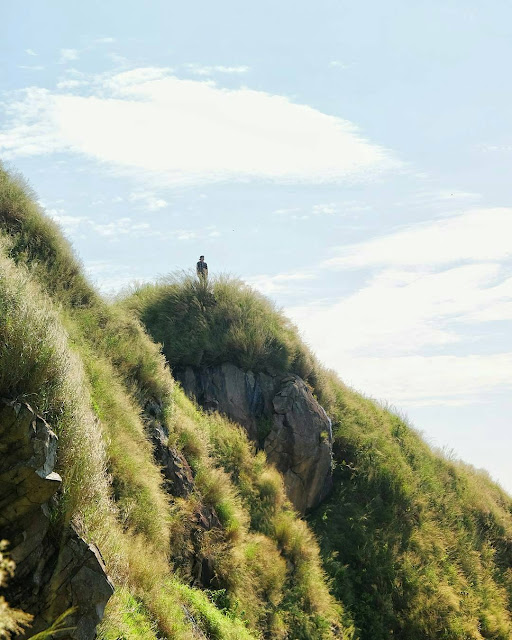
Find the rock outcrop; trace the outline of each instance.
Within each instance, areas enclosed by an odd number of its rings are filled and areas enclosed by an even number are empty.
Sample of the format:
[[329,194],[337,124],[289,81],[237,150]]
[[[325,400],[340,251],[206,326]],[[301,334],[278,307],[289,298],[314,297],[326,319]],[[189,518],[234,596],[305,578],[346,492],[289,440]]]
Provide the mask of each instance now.
[[288,495],[291,501],[298,510],[303,513],[308,509],[318,505],[326,496],[331,485],[332,437],[331,423],[324,410],[315,399],[304,381],[296,376],[289,376],[281,381],[280,387],[273,399],[273,413],[271,430],[264,442],[264,448],[268,459],[283,473]]
[[264,434],[265,429],[264,422],[272,415],[272,400],[278,385],[275,378],[264,373],[253,374],[252,372],[246,372],[231,364],[227,363],[220,366],[204,368],[195,368],[189,367],[174,372],[187,394],[195,397],[199,404],[208,410],[218,410],[234,421],[244,426],[250,438],[255,442],[259,442]]
[[[153,452],[155,460],[161,467],[166,491],[174,498],[186,498],[195,490],[195,482],[192,470],[184,456],[175,447],[169,446],[169,433],[163,417],[162,404],[154,398],[145,403],[143,415],[146,431],[153,445]],[[222,526],[215,509],[211,506],[197,502],[194,514],[185,535],[188,539],[187,543],[182,545],[182,552],[181,556],[173,558],[174,567],[181,571],[183,575],[189,574],[191,584],[201,588],[220,587],[215,581],[215,573],[212,560],[202,552],[202,538],[206,532],[214,530],[220,531]]]
[[243,426],[252,440],[267,453],[267,457],[283,474],[288,495],[295,508],[301,513],[315,507],[325,498],[331,486],[332,436],[331,423],[325,411],[317,401],[304,381],[296,375],[275,376],[259,373],[246,372],[231,364],[227,363],[219,366],[204,368],[189,367],[174,372],[187,394],[194,397],[206,410],[217,410]]
[[16,577],[10,581],[6,597],[10,604],[34,615],[34,620],[27,637],[46,628],[60,615],[72,607],[75,612],[67,618],[66,623],[72,630],[58,637],[79,640],[92,640],[95,636],[96,626],[102,618],[105,606],[114,589],[106,574],[104,563],[97,548],[85,542],[71,526],[57,527],[50,522],[48,502],[60,487],[62,479],[54,470],[58,439],[46,422],[34,413],[28,404],[0,399],[0,537],[10,541],[9,554],[16,563]]
[[162,415],[162,408],[160,403],[154,398],[145,403],[143,415],[147,434],[152,442],[154,458],[161,467],[165,482],[165,488],[170,495],[185,498],[191,493],[194,487],[194,481],[192,471],[184,456],[175,447],[169,447],[169,433]]

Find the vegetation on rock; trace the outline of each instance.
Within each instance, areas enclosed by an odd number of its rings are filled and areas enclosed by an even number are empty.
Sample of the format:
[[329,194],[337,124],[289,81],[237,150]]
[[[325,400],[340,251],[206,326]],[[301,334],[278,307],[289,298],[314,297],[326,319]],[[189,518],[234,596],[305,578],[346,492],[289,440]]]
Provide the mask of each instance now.
[[[32,616],[19,610],[11,608],[3,596],[0,596],[0,638],[9,638],[14,635],[22,633],[24,628],[28,626],[32,620]],[[0,588],[7,585],[8,578],[12,576],[14,572],[15,566],[14,562],[7,557],[5,552],[8,546],[7,540],[0,540]]]
[[[116,588],[97,633],[106,640],[143,638],[294,639],[358,638],[362,640],[505,639],[511,636],[512,584],[512,500],[484,474],[431,450],[404,419],[348,388],[317,363],[291,323],[264,298],[239,281],[222,277],[203,285],[185,274],[140,287],[115,303],[108,302],[91,287],[57,226],[45,216],[22,181],[0,169],[0,397],[26,399],[59,436],[57,469],[63,480],[62,490],[51,504],[53,529],[71,521],[85,539],[97,543]],[[285,495],[282,478],[249,441],[244,430],[220,415],[204,413],[187,398],[172,377],[166,360],[173,367],[233,363],[245,369],[276,374],[295,373],[307,381],[333,420],[335,469],[333,494],[304,521],[294,513]],[[190,467],[190,486],[180,494],[169,492],[151,440],[152,421],[168,435],[168,447]],[[149,418],[148,405],[158,407],[158,418]]]
[[[509,638],[512,632],[512,499],[483,473],[432,450],[404,418],[346,387],[332,373],[321,369],[299,337],[297,330],[269,303],[238,280],[215,279],[206,285],[198,284],[186,275],[152,285],[145,285],[132,292],[125,304],[137,311],[152,336],[164,344],[164,353],[173,367],[194,363],[185,354],[201,354],[194,365],[228,361],[257,370],[299,374],[305,376],[333,420],[334,446],[334,489],[330,497],[308,518],[315,532],[337,598],[351,617],[361,640],[382,640],[394,637],[410,640],[433,638],[472,640]],[[202,332],[194,333],[193,324],[205,327],[206,336],[216,336],[210,348],[204,346]],[[179,339],[184,333],[187,337],[187,348]]]
[[184,272],[165,277],[158,283],[139,286],[124,296],[121,306],[134,310],[155,341],[161,344],[164,355],[173,369],[188,366],[208,366],[229,362],[238,366],[242,369],[273,374],[293,372],[314,387],[320,396],[325,389],[325,373],[310,350],[301,340],[295,327],[269,300],[239,280],[225,276],[211,277],[207,280],[200,280]]
[[[63,490],[52,507],[54,528],[71,520],[82,536],[98,545],[116,588],[99,631],[100,637],[193,638],[202,633],[211,638],[328,638],[352,636],[350,623],[330,593],[316,542],[306,525],[296,517],[284,495],[282,479],[254,449],[241,429],[218,416],[204,414],[190,403],[175,383],[157,347],[130,311],[108,304],[87,282],[68,245],[56,225],[46,218],[23,183],[1,170],[0,179],[0,397],[29,399],[32,407],[45,418],[59,436],[57,470],[63,479]],[[184,454],[194,474],[193,490],[185,499],[168,493],[150,441],[145,409],[149,401],[162,407],[161,420],[169,434],[169,444]],[[215,524],[207,529],[198,525],[205,511],[215,514]],[[208,580],[197,573],[197,562],[208,567]]]

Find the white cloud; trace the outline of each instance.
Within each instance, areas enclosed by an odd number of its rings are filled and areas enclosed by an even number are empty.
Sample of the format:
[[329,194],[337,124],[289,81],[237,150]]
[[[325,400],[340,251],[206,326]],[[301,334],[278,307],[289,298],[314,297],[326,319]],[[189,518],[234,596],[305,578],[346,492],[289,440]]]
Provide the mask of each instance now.
[[46,209],[46,213],[56,222],[58,223],[64,232],[69,235],[75,232],[78,228],[91,222],[89,217],[83,216],[74,216],[66,214],[63,209]]
[[84,72],[80,71],[73,67],[65,67],[67,68],[63,69],[63,73],[70,76],[83,78],[87,76]]
[[451,355],[431,356],[409,356],[382,358],[347,358],[343,364],[342,373],[346,382],[352,386],[381,400],[387,401],[392,404],[410,407],[438,405],[462,405],[484,400],[485,394],[512,388],[512,352],[487,355],[475,355],[455,356]]
[[[92,230],[94,232],[110,239],[115,239],[121,236],[149,236],[160,235],[160,232],[153,229],[149,223],[135,221],[128,217],[114,219],[107,222],[99,222],[88,216],[73,216],[65,213],[64,209],[51,209],[46,209],[46,213],[61,226],[64,232],[69,235],[74,235]],[[98,203],[102,203],[101,199]]]
[[508,320],[512,320],[512,276],[486,291],[488,296],[484,304],[464,316],[460,321],[469,323],[478,322],[491,322]]
[[77,60],[79,58],[79,54],[78,50],[74,49],[61,49],[60,52],[60,57],[59,62],[62,64],[73,61]]
[[170,237],[174,237],[179,240],[182,241],[186,241],[191,240],[197,238],[197,236],[196,232],[189,230],[176,230],[178,231],[169,232],[168,236]]
[[29,49],[25,49],[25,53],[30,56],[36,56],[38,55],[33,49],[27,48]]
[[437,193],[437,198],[442,201],[457,200],[469,201],[470,200],[477,200],[481,198],[481,194],[453,189],[455,190],[442,190]]
[[314,274],[307,272],[299,272],[295,273],[285,273],[273,275],[269,275],[263,274],[247,278],[247,282],[262,293],[266,295],[271,295],[284,292],[290,287],[290,283],[302,282],[311,280],[315,278]]
[[62,141],[55,133],[55,123],[49,118],[48,103],[51,99],[51,94],[48,90],[35,87],[31,87],[18,94],[13,95],[11,101],[4,101],[3,105],[8,117],[12,118],[10,126],[0,130],[0,154],[7,160],[20,156],[30,156],[50,153],[62,150]]
[[167,207],[169,204],[165,199],[157,197],[154,193],[145,191],[141,192],[134,192],[129,195],[129,201],[139,203],[142,207],[147,209],[151,211],[155,211]]
[[285,215],[294,214],[299,211],[300,211],[300,208],[296,207],[292,207],[294,208],[280,208],[275,210],[273,214],[280,215]]
[[[170,229],[163,231],[148,222],[138,220],[128,216],[102,221],[96,220],[89,216],[73,216],[66,213],[64,209],[47,208],[46,213],[60,225],[62,229],[67,235],[75,237],[79,236],[84,237],[86,233],[93,232],[103,237],[110,242],[115,242],[122,238],[155,238],[165,241],[173,240],[188,241],[197,238],[198,234],[194,231],[185,229]],[[204,237],[216,238],[221,234],[211,227],[204,233]],[[123,199],[113,198],[114,202],[119,202]],[[128,201],[133,201],[133,197],[129,197]],[[102,204],[102,200],[96,202]],[[40,203],[43,208],[44,204]]]
[[86,274],[96,283],[100,290],[107,294],[113,294],[118,292],[125,287],[135,282],[141,283],[149,281],[151,279],[141,275],[134,269],[132,265],[120,265],[113,262],[112,261],[91,261],[85,265]]
[[511,255],[512,209],[481,209],[402,230],[393,234],[341,249],[339,257],[320,266],[327,267],[371,269],[373,273],[361,289],[344,298],[324,304],[298,306],[288,309],[289,316],[303,329],[305,337],[325,363],[339,372],[347,382],[374,396],[387,399],[396,404],[459,404],[475,401],[489,391],[512,385],[512,353],[499,353],[499,347],[485,323],[512,320],[512,276]]
[[329,62],[329,67],[334,68],[338,68],[344,70],[351,68],[351,64],[345,63],[341,61],[337,60],[333,60]]
[[144,235],[153,235],[150,224],[148,223],[133,222],[131,218],[125,217],[106,223],[100,223],[89,221],[94,230],[100,235],[109,237],[114,239],[122,235],[138,236],[139,234]]
[[130,66],[128,58],[125,57],[115,52],[108,52],[107,57],[119,68],[126,68]]
[[101,38],[97,38],[94,42],[97,44],[110,44],[116,42],[116,39],[112,37],[99,37]]
[[512,255],[512,208],[495,208],[471,210],[458,215],[407,228],[388,235],[365,242],[344,247],[339,250],[339,255],[325,262],[324,266],[331,268],[357,268],[382,265],[429,265],[433,266],[453,263],[459,261],[477,261],[500,260]]
[[228,66],[220,65],[208,66],[191,63],[185,66],[194,74],[201,76],[210,76],[217,73],[226,74],[234,74],[238,75],[247,73],[250,69],[248,66],[244,65]]
[[286,182],[302,181],[315,183],[373,179],[376,175],[399,164],[386,150],[365,140],[352,123],[323,113],[308,106],[293,103],[284,97],[247,89],[230,90],[218,88],[210,83],[175,78],[166,68],[143,68],[113,75],[95,77],[90,96],[83,96],[32,88],[12,97],[8,125],[0,131],[0,152],[8,158],[24,155],[47,154],[57,150],[81,153],[134,175],[149,178],[161,184],[189,184],[255,178]]
[[336,213],[338,209],[336,203],[326,203],[314,205],[312,211],[313,215],[332,215]]
[[274,214],[281,216],[286,216],[293,220],[307,220],[311,217],[309,215],[301,212],[301,208],[297,207],[293,207],[291,208],[282,208],[274,210]]
[[299,307],[288,310],[304,329],[310,341],[324,354],[328,354],[329,360],[335,359],[339,370],[346,354],[363,356],[380,354],[385,356],[415,353],[426,347],[449,345],[461,341],[460,328],[453,323],[477,321],[477,313],[506,299],[505,289],[509,289],[509,299],[512,295],[510,281],[506,280],[500,284],[492,285],[501,270],[497,264],[478,264],[459,267],[438,273],[387,269],[375,276],[364,288],[345,298],[328,306],[310,307]]
[[[442,207],[445,212],[447,204],[452,204],[457,207],[462,206],[468,206],[471,202],[480,200],[483,196],[479,193],[454,189],[420,189],[408,195],[407,199],[401,202],[401,205],[409,208],[413,206],[424,208]],[[428,180],[428,175],[415,174],[421,180]]]
[[73,89],[82,86],[88,85],[88,82],[83,80],[69,79],[64,80],[60,80],[56,85],[58,90]]
[[504,144],[506,145],[485,144],[478,147],[481,151],[486,152],[501,152],[508,153],[512,151],[512,145]]

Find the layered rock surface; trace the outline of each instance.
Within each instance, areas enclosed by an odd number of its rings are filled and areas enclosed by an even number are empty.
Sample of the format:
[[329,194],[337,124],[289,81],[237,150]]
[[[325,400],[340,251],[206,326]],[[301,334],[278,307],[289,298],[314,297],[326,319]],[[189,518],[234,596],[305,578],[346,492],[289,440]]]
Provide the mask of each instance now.
[[[143,415],[146,431],[153,445],[154,458],[161,468],[166,490],[172,498],[187,498],[195,489],[195,482],[192,470],[184,456],[175,447],[169,446],[169,433],[163,418],[161,403],[154,398],[145,403]],[[215,573],[211,559],[205,556],[201,548],[201,539],[204,534],[213,530],[221,530],[222,526],[214,507],[197,502],[193,518],[193,523],[188,532],[189,544],[184,544],[181,557],[174,557],[175,569],[179,568],[184,575],[189,574],[191,584],[203,588],[220,587],[216,582]],[[192,618],[188,612],[187,617]]]
[[72,627],[72,631],[58,637],[80,640],[93,640],[96,626],[102,618],[105,606],[114,589],[106,574],[104,564],[98,549],[86,543],[71,526],[56,528],[50,526],[48,502],[60,487],[62,480],[54,470],[58,439],[46,422],[34,413],[28,404],[0,399],[0,538],[10,540],[9,554],[17,564],[15,577],[9,584],[6,598],[12,605],[34,615],[34,620],[27,637],[46,628],[61,614],[71,608],[76,610],[66,620],[66,626]]
[[246,372],[231,364],[227,363],[219,366],[199,368],[188,367],[174,372],[187,394],[194,397],[206,410],[217,410],[243,426],[252,440],[267,453],[267,457],[283,474],[288,496],[295,508],[301,513],[315,507],[325,498],[331,487],[332,435],[331,423],[325,411],[317,401],[304,381],[296,375],[275,376],[259,373]]

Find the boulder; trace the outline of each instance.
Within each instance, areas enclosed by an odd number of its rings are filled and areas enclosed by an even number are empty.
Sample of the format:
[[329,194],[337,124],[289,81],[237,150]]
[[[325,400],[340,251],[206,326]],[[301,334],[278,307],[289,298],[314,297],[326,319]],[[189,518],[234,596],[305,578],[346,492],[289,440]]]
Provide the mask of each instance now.
[[245,427],[250,438],[256,442],[260,439],[261,423],[271,412],[275,380],[272,376],[262,373],[254,374],[250,371],[246,372],[232,364],[226,363],[219,366],[204,368],[196,368],[188,367],[181,371],[175,373],[187,394],[196,398],[197,402],[206,410],[218,410],[234,421]]
[[[58,637],[67,637],[77,640],[91,640],[96,637],[96,627],[103,618],[105,606],[115,590],[106,573],[106,568],[98,548],[92,544],[87,544],[72,526],[66,529],[57,550],[51,553],[40,576],[49,575],[48,581],[42,580],[38,600],[39,613],[35,619],[29,635],[45,629],[61,614],[70,609],[75,609],[66,619],[65,626],[70,628],[69,632]],[[15,554],[13,549],[13,559]]]
[[56,457],[58,439],[45,421],[35,415],[28,404],[18,404],[6,401],[0,401],[0,530],[4,529],[44,503],[58,490],[62,481],[60,476],[53,471]]
[[60,487],[62,480],[54,470],[57,451],[58,438],[44,419],[36,415],[28,404],[9,400],[0,400],[0,538],[10,540],[9,554],[16,563],[16,572],[6,591],[6,598],[12,606],[22,609],[34,616],[33,626],[26,632],[25,638],[45,629],[61,614],[74,606],[75,610],[65,623],[73,629],[58,637],[79,640],[93,640],[96,626],[101,620],[105,606],[113,592],[113,587],[107,576],[104,564],[98,549],[86,543],[71,525],[51,525],[48,502]]
[[318,505],[327,495],[331,487],[332,443],[331,423],[325,411],[314,397],[306,383],[296,375],[278,376],[244,371],[232,364],[226,363],[218,366],[198,368],[189,367],[174,372],[185,391],[207,410],[217,410],[244,427],[252,441],[266,452],[268,460],[278,468],[283,475],[288,496],[295,508],[302,514]]
[[316,400],[303,380],[296,376],[289,376],[281,381],[281,386],[273,401],[274,412],[270,431],[264,442],[264,448],[268,460],[282,472],[288,496],[295,508],[302,513],[318,505],[327,495],[331,487],[332,435],[331,423],[325,411]]

